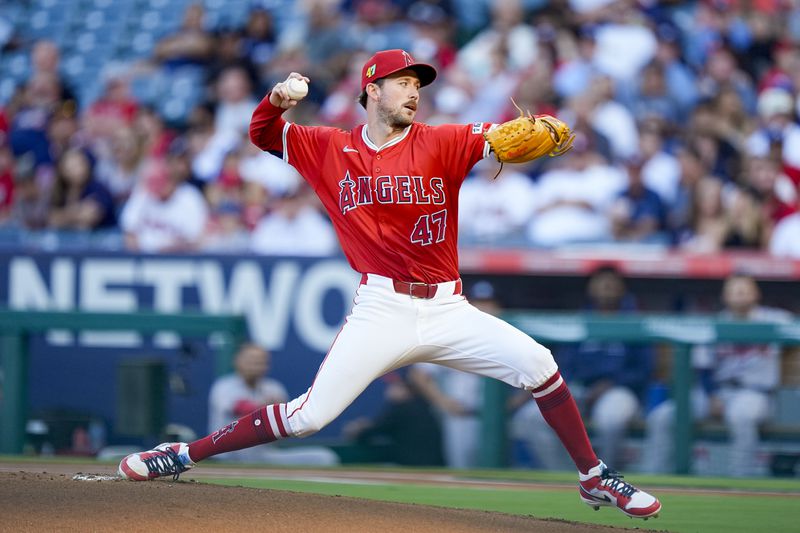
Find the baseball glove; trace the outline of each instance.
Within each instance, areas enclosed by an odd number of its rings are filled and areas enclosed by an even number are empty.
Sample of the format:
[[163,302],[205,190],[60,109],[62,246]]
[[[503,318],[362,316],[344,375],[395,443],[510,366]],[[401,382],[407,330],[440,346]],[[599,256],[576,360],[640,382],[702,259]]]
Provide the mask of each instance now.
[[532,116],[529,112],[526,116],[520,109],[520,117],[501,124],[494,128],[484,132],[484,137],[501,163],[521,163],[531,161],[545,155],[553,157],[567,152],[571,147],[574,139],[574,135],[568,125],[556,118],[548,115],[542,115]]

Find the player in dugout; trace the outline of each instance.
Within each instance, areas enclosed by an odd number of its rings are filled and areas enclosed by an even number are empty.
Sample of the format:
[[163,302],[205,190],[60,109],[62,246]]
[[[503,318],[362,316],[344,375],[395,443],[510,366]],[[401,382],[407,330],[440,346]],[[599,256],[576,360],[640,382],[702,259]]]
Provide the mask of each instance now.
[[147,480],[164,476],[176,476],[208,457],[285,438],[311,436],[335,419],[376,378],[412,363],[431,362],[497,379],[530,392],[578,468],[580,500],[592,507],[611,506],[636,519],[657,516],[662,507],[658,499],[628,482],[596,457],[575,402],[549,350],[511,325],[472,306],[463,295],[458,269],[457,232],[458,191],[471,167],[492,153],[502,163],[519,163],[547,155],[559,155],[569,149],[573,137],[568,126],[554,117],[528,115],[500,124],[481,123],[432,126],[414,121],[420,103],[421,89],[435,80],[437,73],[433,66],[416,62],[405,50],[379,50],[363,66],[359,103],[366,109],[367,122],[350,130],[294,124],[282,118],[283,112],[297,105],[310,79],[296,72],[274,86],[254,111],[249,132],[253,144],[293,165],[315,191],[330,216],[344,252],[352,268],[363,275],[351,310],[307,392],[290,401],[265,405],[193,443],[164,443],[151,450],[129,455],[120,462],[119,475],[132,480]]

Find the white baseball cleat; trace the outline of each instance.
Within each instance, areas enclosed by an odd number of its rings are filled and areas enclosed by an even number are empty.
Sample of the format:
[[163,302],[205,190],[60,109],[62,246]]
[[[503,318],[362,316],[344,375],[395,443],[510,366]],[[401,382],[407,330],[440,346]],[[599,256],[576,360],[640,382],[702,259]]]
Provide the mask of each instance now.
[[662,507],[660,501],[651,495],[622,480],[622,475],[610,469],[601,461],[598,465],[590,470],[588,474],[580,473],[579,492],[582,501],[597,510],[602,506],[614,506],[630,517],[647,519],[651,517],[657,517]]
[[145,481],[161,477],[172,475],[176,481],[181,473],[193,467],[195,463],[190,458],[188,452],[188,445],[184,443],[163,443],[148,451],[131,454],[122,459],[118,468],[118,473],[122,478],[135,481]]

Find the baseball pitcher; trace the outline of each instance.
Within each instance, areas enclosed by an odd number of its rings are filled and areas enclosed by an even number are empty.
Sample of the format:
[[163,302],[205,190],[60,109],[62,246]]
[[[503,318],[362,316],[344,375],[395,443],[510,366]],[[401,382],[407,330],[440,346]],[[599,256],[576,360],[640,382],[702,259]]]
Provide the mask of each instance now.
[[281,115],[304,95],[309,78],[296,73],[274,87],[254,111],[250,128],[251,142],[294,166],[315,191],[330,216],[350,266],[363,275],[351,311],[307,391],[292,401],[264,406],[193,443],[163,443],[152,450],[126,456],[119,466],[120,475],[131,480],[146,480],[168,475],[175,476],[211,456],[285,438],[309,436],[329,424],[376,378],[398,368],[418,362],[430,362],[494,378],[530,392],[579,469],[579,498],[594,508],[613,505],[632,518],[656,517],[662,506],[656,498],[630,484],[596,457],[573,399],[549,350],[502,320],[478,310],[464,298],[458,268],[457,233],[458,190],[473,165],[493,153],[500,162],[514,163],[564,153],[573,142],[569,127],[554,117],[527,115],[499,125],[484,123],[432,126],[414,121],[423,88],[433,82],[437,74],[432,66],[417,62],[404,50],[377,51],[363,66],[359,102],[367,111],[367,123],[348,131],[327,127],[310,127],[286,122]]

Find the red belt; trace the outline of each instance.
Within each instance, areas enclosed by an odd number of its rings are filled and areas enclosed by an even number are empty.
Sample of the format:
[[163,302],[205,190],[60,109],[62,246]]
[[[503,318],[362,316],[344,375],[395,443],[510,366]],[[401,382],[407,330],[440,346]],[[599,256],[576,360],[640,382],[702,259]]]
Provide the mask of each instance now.
[[[436,295],[439,284],[429,284],[421,282],[408,282],[396,280],[392,280],[395,292],[399,294],[409,295],[413,298],[430,299]],[[462,282],[460,278],[455,281],[454,289],[452,294],[457,295],[462,293]],[[361,284],[367,284],[368,274],[362,274]]]

